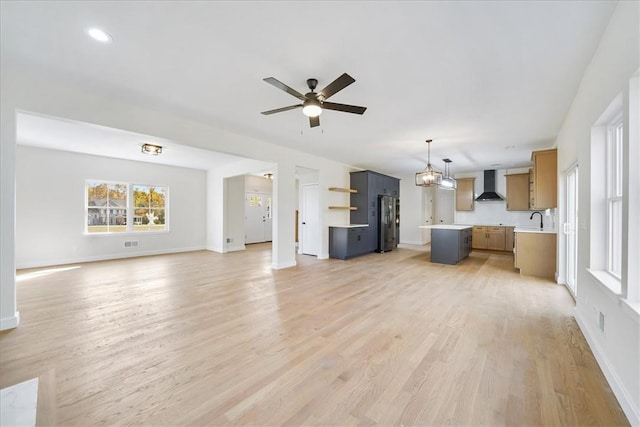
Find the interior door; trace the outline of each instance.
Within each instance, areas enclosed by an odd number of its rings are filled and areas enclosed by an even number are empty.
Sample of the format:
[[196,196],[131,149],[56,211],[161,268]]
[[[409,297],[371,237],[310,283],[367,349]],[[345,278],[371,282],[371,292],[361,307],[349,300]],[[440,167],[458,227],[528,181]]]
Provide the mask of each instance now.
[[577,237],[578,211],[578,169],[577,166],[569,171],[566,178],[566,221],[563,226],[563,231],[565,235],[566,265],[566,279],[567,285],[573,294],[577,297],[577,250],[578,246]]
[[319,222],[319,201],[318,184],[306,184],[302,186],[302,243],[301,245],[303,254],[319,256],[320,241]]
[[[433,214],[434,216],[433,207],[433,189],[429,187],[425,187],[423,190],[423,206],[422,225],[433,225],[434,221]],[[428,244],[431,240],[431,230],[427,229],[422,229],[421,244]]]
[[454,205],[455,201],[454,194],[456,192],[449,190],[436,190],[438,195],[437,207],[438,209],[438,224],[454,224]]
[[267,234],[267,199],[271,200],[271,195],[256,193],[245,193],[245,244],[259,243],[271,240],[271,227],[269,225]]

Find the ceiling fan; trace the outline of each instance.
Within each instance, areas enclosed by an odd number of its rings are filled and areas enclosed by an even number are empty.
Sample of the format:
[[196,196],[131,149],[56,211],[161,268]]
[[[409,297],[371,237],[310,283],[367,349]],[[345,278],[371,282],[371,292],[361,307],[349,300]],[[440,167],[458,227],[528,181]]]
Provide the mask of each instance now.
[[355,81],[352,77],[345,73],[317,93],[314,91],[318,83],[317,79],[311,78],[307,80],[307,84],[310,90],[307,94],[302,94],[276,79],[272,77],[265,78],[264,81],[286,92],[302,101],[303,103],[262,112],[263,115],[268,115],[298,108],[302,108],[305,115],[309,117],[310,127],[314,127],[319,126],[319,116],[324,109],[352,113],[361,115],[366,111],[366,107],[327,102],[326,100]]

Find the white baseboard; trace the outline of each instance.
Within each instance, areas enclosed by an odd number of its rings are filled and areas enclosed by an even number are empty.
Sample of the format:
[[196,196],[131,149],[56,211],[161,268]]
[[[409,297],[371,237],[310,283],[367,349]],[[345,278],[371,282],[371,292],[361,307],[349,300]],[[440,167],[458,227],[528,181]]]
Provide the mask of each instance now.
[[293,260],[291,261],[279,263],[275,262],[272,263],[272,269],[276,269],[275,270],[288,268],[296,266],[297,264],[295,260]]
[[640,426],[640,408],[637,407],[622,383],[597,340],[593,336],[587,322],[578,310],[574,309],[575,318],[582,332],[586,339],[589,346],[595,357],[597,362],[604,374],[606,379],[610,386],[628,420],[632,426]]
[[15,312],[14,316],[3,318],[0,319],[0,331],[16,328],[19,324],[20,319],[19,312]]
[[227,246],[226,251],[227,252],[242,251],[246,249],[246,248],[245,244],[241,244],[239,245],[231,245]]
[[28,262],[23,262],[16,265],[16,269],[35,268],[69,264],[119,259],[158,255],[195,251],[208,249],[204,246],[193,246],[195,247],[174,248],[149,251],[132,252],[128,253],[110,254],[69,258],[44,260]]

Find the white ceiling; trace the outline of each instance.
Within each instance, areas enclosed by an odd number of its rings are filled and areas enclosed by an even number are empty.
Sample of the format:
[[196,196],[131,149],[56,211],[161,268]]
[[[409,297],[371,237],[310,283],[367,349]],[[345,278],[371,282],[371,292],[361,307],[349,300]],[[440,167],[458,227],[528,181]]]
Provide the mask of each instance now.
[[[589,1],[313,2],[230,1],[226,2],[47,2],[2,2],[2,67],[38,68],[85,88],[124,101],[183,115],[234,131],[350,164],[392,174],[408,174],[425,168],[427,154],[425,138],[432,138],[432,164],[442,166],[441,158],[450,157],[452,173],[490,168],[508,168],[528,165],[531,149],[550,148],[616,3],[611,1]],[[317,78],[321,89],[345,71],[357,81],[333,97],[331,101],[369,107],[363,116],[326,110],[320,117],[321,127],[311,129],[299,109],[265,117],[259,112],[298,103],[296,99],[261,80],[271,76],[304,93],[306,78]],[[95,25],[113,35],[113,44],[102,45],[86,37],[86,30]]]

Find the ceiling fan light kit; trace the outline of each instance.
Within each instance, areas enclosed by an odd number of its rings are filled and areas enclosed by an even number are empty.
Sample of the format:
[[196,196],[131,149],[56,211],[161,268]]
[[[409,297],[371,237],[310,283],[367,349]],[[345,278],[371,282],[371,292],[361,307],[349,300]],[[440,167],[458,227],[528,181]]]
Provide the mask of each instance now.
[[355,82],[353,78],[344,72],[343,74],[319,92],[315,92],[318,83],[317,79],[307,79],[307,85],[310,91],[304,95],[274,78],[269,77],[262,80],[282,90],[299,99],[302,103],[272,110],[264,111],[260,114],[267,115],[277,113],[299,108],[302,108],[303,114],[309,117],[310,127],[316,127],[320,125],[319,116],[324,109],[345,112],[362,115],[366,111],[366,107],[328,102],[326,100],[344,88]]

